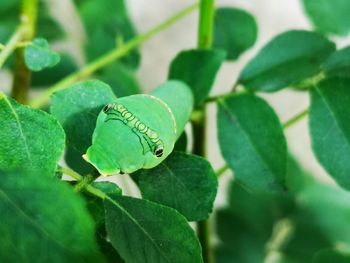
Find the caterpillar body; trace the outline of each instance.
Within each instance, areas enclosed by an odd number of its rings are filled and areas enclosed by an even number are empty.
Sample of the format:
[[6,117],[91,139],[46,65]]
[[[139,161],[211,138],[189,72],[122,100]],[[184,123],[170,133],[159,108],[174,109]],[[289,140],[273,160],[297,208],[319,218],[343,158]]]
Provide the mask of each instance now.
[[133,95],[119,98],[101,107],[102,109],[98,116],[95,129],[92,138],[92,144],[87,151],[83,158],[94,166],[103,175],[110,175],[120,173],[131,173],[141,169],[149,169],[154,167],[164,160],[172,151],[175,143],[181,134],[185,125],[189,118],[193,108],[193,98],[192,93],[188,86],[182,82],[178,81],[168,81],[153,91],[150,95],[144,94]]
[[103,112],[107,114],[107,118],[106,118],[105,122],[116,120],[122,121],[126,125],[137,135],[142,146],[144,155],[147,151],[148,148],[155,156],[160,157],[163,155],[164,147],[163,141],[159,137],[157,133],[151,129],[137,117],[130,112],[126,107],[121,104],[115,103],[109,103],[103,108]]

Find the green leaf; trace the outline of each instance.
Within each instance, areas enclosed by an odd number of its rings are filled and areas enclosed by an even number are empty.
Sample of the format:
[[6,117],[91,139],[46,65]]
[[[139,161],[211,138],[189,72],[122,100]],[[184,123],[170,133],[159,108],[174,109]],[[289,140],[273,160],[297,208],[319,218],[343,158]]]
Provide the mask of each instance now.
[[[20,22],[19,17],[20,4],[20,0],[1,0],[0,7],[0,15],[1,19],[0,26],[0,43],[3,44],[7,43],[7,42],[11,37],[16,30]],[[13,63],[13,55],[11,55],[6,61],[4,65],[4,67],[10,68],[12,71]]]
[[218,131],[218,135],[221,152],[229,167],[234,171],[235,177],[240,182],[247,187],[259,191],[279,191],[283,190],[286,173],[287,157],[287,151],[286,142],[281,125],[274,111],[264,100],[252,95],[237,95],[219,101],[219,106],[217,118]]
[[279,248],[279,252],[283,255],[283,262],[299,263],[307,263],[311,262],[313,257],[315,253],[321,249],[327,248],[332,246],[332,244],[324,234],[322,229],[314,222],[315,219],[306,212],[302,211],[298,208],[286,219],[289,227],[288,231],[287,231],[281,227],[280,232],[285,233],[285,237],[282,243]]
[[248,49],[253,46],[257,38],[257,32],[258,30],[256,22],[253,16],[247,12],[243,10],[234,8],[224,7],[216,10],[214,24],[214,37],[213,46],[218,49],[224,49],[227,55],[226,60],[236,60],[242,53]]
[[13,32],[15,32],[17,24],[16,25],[16,21],[3,21],[3,17],[0,26],[0,43],[6,43],[10,38]]
[[[249,192],[238,183],[234,181],[230,185],[228,202],[229,206],[218,211],[215,221],[219,240],[221,245],[217,249],[218,262],[250,262],[254,263],[263,262],[262,258],[267,258],[266,252],[273,251],[280,254],[282,258],[270,262],[287,263],[306,263],[310,262],[314,253],[323,248],[331,246],[331,244],[322,233],[322,229],[315,225],[313,218],[306,213],[300,213],[295,205],[294,196],[286,194],[281,195],[253,193]],[[268,251],[266,251],[266,244],[268,244]]]
[[[97,242],[100,249],[107,261],[111,263],[115,263],[124,262],[120,257],[108,239],[107,234],[105,227],[105,212],[104,205],[102,199],[91,194],[87,192],[84,196],[87,202],[89,211],[92,216],[94,220],[96,229],[97,229],[96,234]],[[103,192],[107,195],[121,195],[122,191],[120,187],[114,183],[107,181],[102,181],[96,182],[96,181],[91,184],[94,188],[96,188]]]
[[95,188],[99,189],[100,190],[106,194],[109,195],[120,195],[122,194],[122,190],[119,186],[114,183],[107,181],[100,181],[96,182],[93,182],[91,185]]
[[[95,222],[96,227],[99,228],[104,226],[105,222],[105,212],[103,203],[101,198],[95,196],[88,193],[85,195],[86,201],[87,199],[88,208]],[[122,195],[122,190],[119,186],[114,183],[106,181],[107,182],[103,181],[104,182],[94,182],[91,184],[93,187],[98,189],[103,192],[107,195]]]
[[292,196],[285,194],[257,193],[250,192],[236,181],[232,181],[229,185],[229,190],[228,203],[230,212],[231,212],[257,231],[266,236],[270,236],[274,222],[282,218],[287,215],[294,205],[293,204]]
[[114,248],[108,239],[108,238],[106,235],[106,231],[104,228],[103,233],[97,233],[97,240],[100,250],[103,254],[108,263],[113,263],[125,263],[125,262],[120,256]]
[[180,52],[173,60],[170,66],[168,79],[178,79],[183,81],[188,84],[191,88],[194,96],[196,105],[201,104],[207,97],[214,83],[215,78],[218,71],[225,58],[225,53],[221,50],[210,50],[199,49],[195,50],[189,50]]
[[84,161],[81,156],[86,152],[87,148],[91,145],[93,132],[95,128],[97,116],[103,107],[108,103],[116,99],[116,98],[109,86],[102,82],[97,80],[90,80],[88,81],[81,82],[61,91],[54,93],[51,102],[51,112],[61,123],[66,133],[67,137],[68,151],[66,157],[66,162],[74,169],[80,173],[85,174],[90,173],[93,169],[93,167]]
[[119,97],[127,96],[139,93],[141,93],[141,88],[137,80],[135,73],[120,62],[116,62],[109,65],[102,70],[98,75],[100,80],[105,82],[110,85],[114,93]]
[[104,262],[99,252],[94,237],[94,226],[83,201],[68,185],[55,179],[48,178],[42,173],[37,173],[33,174],[1,174],[0,187],[0,206],[1,216],[0,233],[1,237],[0,250],[0,258],[1,262],[88,262]]
[[218,258],[218,262],[240,262],[255,263],[262,262],[265,257],[266,250],[266,246],[273,232],[274,223],[286,215],[292,207],[291,202],[286,196],[266,194],[254,194],[246,190],[236,181],[232,181],[229,185],[229,194],[228,207],[217,211],[215,220],[216,230],[220,243],[216,250],[216,254]]
[[333,262],[340,263],[350,263],[350,255],[334,249],[326,249],[317,253],[314,258],[312,262],[315,263],[329,263]]
[[52,116],[40,110],[33,109],[20,104],[0,93],[0,136],[1,140],[0,147],[0,170],[27,170],[47,176],[54,177],[57,163],[63,152],[65,137],[64,131],[56,119]]
[[32,77],[32,81],[31,85],[34,87],[42,87],[52,85],[78,69],[78,65],[77,64],[71,56],[67,54],[61,54],[61,58],[58,64],[54,66],[51,68],[46,68],[41,71],[37,72],[33,72]]
[[[85,49],[89,62],[111,50],[121,46],[125,42],[135,37],[136,35],[135,29],[128,15],[126,5],[124,0],[98,0],[80,1],[74,0],[77,4],[78,10],[84,24],[88,39]],[[133,50],[126,56],[120,60],[126,65],[132,69],[136,69],[138,67],[140,60],[140,55],[138,50]]]
[[233,259],[234,260],[237,262],[238,262],[235,255],[233,255],[233,251],[231,249],[227,248],[222,245],[215,247],[214,253],[215,257],[215,262],[218,263],[232,263]]
[[183,132],[180,136],[178,140],[176,142],[174,147],[174,151],[179,151],[186,152],[187,150],[187,148],[188,140],[186,131],[183,131]]
[[34,41],[27,46],[26,47],[24,53],[25,62],[29,69],[33,71],[39,71],[45,68],[54,66],[60,61],[60,57],[58,53],[52,51],[49,46],[48,41],[42,38],[38,38],[33,40]]
[[180,152],[174,152],[164,161],[153,169],[145,169],[135,173],[133,177],[137,182],[142,194],[143,198],[174,208],[187,218],[190,221],[197,221],[206,219],[212,210],[217,190],[217,177],[210,164],[207,160],[201,157]]
[[350,182],[349,178],[350,172],[350,94],[350,79],[333,78],[324,81],[320,83],[315,87],[310,90],[311,99],[310,118],[309,125],[313,151],[319,161],[332,177],[336,180],[338,184],[347,189],[350,189]]
[[[268,241],[268,237],[251,227],[243,220],[228,210],[218,210],[216,217],[216,231],[220,240],[221,246],[217,248],[217,256],[221,258],[222,262],[241,262],[254,263],[263,262],[265,251],[265,245]],[[224,261],[223,258],[224,257],[223,253],[230,258],[230,261]]]
[[323,36],[317,33],[299,30],[291,30],[283,33],[277,36],[264,46],[260,51],[245,67],[241,73],[239,78],[239,82],[244,85],[246,89],[270,92],[276,91],[294,84],[311,77],[320,72],[320,66],[335,49],[335,45]]
[[342,36],[346,36],[350,30],[350,21],[349,17],[350,9],[349,0],[303,0],[304,7],[306,12],[311,19],[316,29],[324,33],[330,33]]
[[288,158],[287,169],[286,182],[286,186],[290,194],[295,195],[299,193],[303,188],[309,184],[314,182],[314,178],[309,173],[304,170],[293,156],[289,155]]
[[107,231],[111,242],[121,256],[126,262],[131,263],[153,262],[166,263],[172,262],[193,263],[202,262],[200,245],[195,234],[186,221],[176,210],[145,200],[126,197],[113,196],[113,199],[109,198],[105,199]]
[[20,0],[2,0],[0,4],[0,10],[6,12],[8,12],[17,8],[20,2]]
[[308,221],[321,230],[325,237],[335,245],[341,244],[342,249],[345,251],[350,251],[350,235],[346,230],[350,217],[350,202],[349,204],[350,193],[337,187],[316,183],[306,187],[298,197],[297,201],[301,212],[308,217]]
[[350,77],[350,46],[347,47],[337,51],[330,56],[325,62],[322,66],[323,70],[325,73],[327,77],[331,77],[335,76],[342,77]]

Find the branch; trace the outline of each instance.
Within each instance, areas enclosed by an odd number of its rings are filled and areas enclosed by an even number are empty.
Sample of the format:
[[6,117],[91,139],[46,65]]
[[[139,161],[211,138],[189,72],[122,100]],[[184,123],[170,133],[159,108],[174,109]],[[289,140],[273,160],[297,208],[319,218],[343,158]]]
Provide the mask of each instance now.
[[306,109],[299,113],[294,116],[288,120],[283,124],[283,128],[286,129],[287,129],[295,124],[301,120],[308,115],[309,111],[308,107],[307,109]]
[[17,47],[17,45],[20,41],[22,36],[23,30],[23,28],[22,27],[18,27],[18,28],[14,33],[6,44],[7,45],[1,45],[2,50],[0,54],[0,69],[6,61],[7,59],[13,52]]
[[198,7],[198,2],[184,9],[175,15],[171,17],[162,23],[156,26],[152,29],[145,33],[127,42],[123,45],[111,51],[97,59],[92,62],[78,71],[66,77],[60,81],[56,84],[47,89],[43,94],[36,99],[30,102],[29,105],[35,108],[43,107],[48,101],[52,93],[53,93],[66,88],[76,82],[89,76],[96,71],[128,54],[131,50],[137,47],[162,31],[170,27],[177,21],[189,14]]
[[[201,0],[200,5],[198,37],[197,45],[199,49],[210,49],[212,45],[213,27],[213,22],[215,7],[215,0]],[[193,153],[205,157],[206,155],[207,147],[206,143],[207,135],[207,123],[206,104],[203,104],[198,110],[202,113],[200,118],[197,122],[192,121],[194,143],[193,144]],[[197,231],[199,240],[202,247],[202,251],[203,259],[205,263],[210,263],[214,262],[214,255],[211,240],[210,222],[208,218],[207,220],[199,221],[197,224]]]
[[[29,89],[31,78],[31,71],[27,67],[25,63],[24,56],[24,47],[20,47],[16,52],[15,64],[13,85],[12,92],[12,97],[16,99],[18,102],[25,103],[27,102]],[[37,16],[37,0],[22,0],[21,21],[20,27],[22,31],[20,42],[27,42],[32,40],[35,34],[35,28]]]

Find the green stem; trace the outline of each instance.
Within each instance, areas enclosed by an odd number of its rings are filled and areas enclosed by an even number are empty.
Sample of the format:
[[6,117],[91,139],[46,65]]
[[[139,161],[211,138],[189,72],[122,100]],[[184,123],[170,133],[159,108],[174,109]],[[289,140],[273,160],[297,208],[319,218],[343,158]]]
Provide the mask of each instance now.
[[59,171],[65,174],[70,176],[78,181],[81,181],[83,178],[83,176],[77,173],[71,169],[69,168],[61,167],[60,166]]
[[95,179],[96,178],[92,175],[88,174],[89,175],[83,176],[83,178],[75,185],[74,189],[76,192],[80,192],[82,190],[86,188],[86,186],[91,184]]
[[220,168],[216,171],[216,174],[219,179],[229,168],[227,164],[225,164]]
[[[211,48],[212,44],[213,26],[213,22],[215,7],[215,0],[201,0],[200,4],[199,21],[198,36],[197,47],[200,49],[207,49]],[[192,121],[193,135],[194,140],[193,149],[193,153],[201,156],[206,157],[207,153],[206,145],[207,133],[207,116],[206,103],[197,109],[201,112],[199,120]],[[203,259],[205,263],[210,263],[214,262],[213,249],[212,250],[210,227],[210,223],[209,219],[207,220],[199,221],[197,224],[198,237],[202,247],[202,253]]]
[[[15,66],[14,71],[14,76],[12,92],[12,97],[16,99],[19,102],[23,103],[27,103],[29,89],[31,78],[31,71],[27,67],[25,63],[24,56],[24,46],[16,50]],[[22,0],[21,20],[21,24],[20,28],[23,30],[20,41],[25,42],[31,41],[34,37],[35,33],[35,28],[37,16],[37,0]]]
[[200,4],[199,24],[198,37],[198,48],[211,48],[212,44],[213,27],[213,23],[215,2],[214,0],[202,0]]
[[287,129],[295,124],[301,120],[308,115],[309,111],[308,107],[307,109],[306,109],[294,116],[283,124],[283,128],[286,129]]
[[218,101],[221,99],[224,99],[229,97],[234,96],[248,92],[244,90],[242,91],[238,91],[240,92],[234,91],[233,91],[217,95],[209,97],[205,100],[205,103],[217,102]]
[[3,48],[0,54],[0,68],[1,68],[8,58],[16,48],[18,43],[21,39],[23,29],[22,27],[18,27],[18,28],[6,44],[5,46],[2,45]]
[[100,69],[114,61],[119,59],[126,55],[133,49],[137,47],[159,33],[163,31],[171,26],[176,22],[189,14],[198,7],[198,2],[184,9],[178,13],[152,29],[145,33],[127,42],[123,45],[107,53],[89,64],[80,70],[66,77],[60,81],[56,84],[47,89],[44,93],[35,100],[34,100],[29,103],[31,107],[38,108],[44,106],[48,101],[52,93],[67,88],[67,86],[74,84],[75,82],[85,78],[89,76],[96,71]]
[[102,199],[108,199],[109,197],[102,191],[90,185],[87,185],[85,188],[85,190],[94,195]]
[[[76,191],[79,191],[84,188],[85,190],[94,195],[100,198],[104,199],[108,197],[105,193],[98,189],[90,185],[91,181],[95,178],[94,177],[92,174],[87,180],[84,180],[84,176],[81,175],[70,169],[71,168],[60,167],[59,170],[63,173],[70,176],[78,181],[78,183],[75,188]],[[80,185],[78,190],[77,187],[78,185]]]

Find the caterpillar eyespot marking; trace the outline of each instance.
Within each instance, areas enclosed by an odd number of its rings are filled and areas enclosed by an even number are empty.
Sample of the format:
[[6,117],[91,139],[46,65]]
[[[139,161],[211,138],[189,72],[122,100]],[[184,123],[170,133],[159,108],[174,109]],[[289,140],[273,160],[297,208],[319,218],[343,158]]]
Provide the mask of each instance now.
[[112,104],[108,104],[104,106],[103,111],[104,113],[105,111],[105,113],[109,111],[112,106]]
[[127,109],[127,108],[120,104],[116,103],[110,103],[103,107],[103,112],[108,115],[105,121],[106,122],[113,120],[121,121],[125,125],[129,127],[138,137],[143,149],[143,153],[144,155],[147,151],[148,148],[155,156],[159,158],[163,155],[164,151],[164,145],[162,140],[161,140],[156,132],[152,130],[136,116]]

